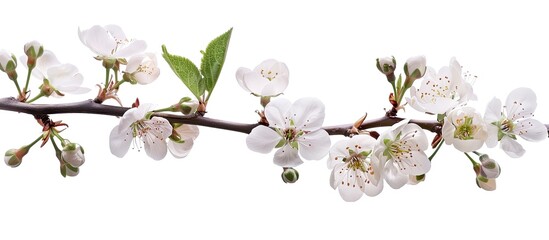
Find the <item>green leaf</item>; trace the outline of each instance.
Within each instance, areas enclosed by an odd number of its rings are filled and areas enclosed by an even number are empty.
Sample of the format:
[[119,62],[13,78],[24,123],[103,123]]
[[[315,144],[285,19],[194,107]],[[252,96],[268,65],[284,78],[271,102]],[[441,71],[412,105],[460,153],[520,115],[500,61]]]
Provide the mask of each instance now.
[[208,100],[217,82],[221,72],[226,56],[231,35],[232,31],[232,28],[226,32],[213,40],[209,43],[206,49],[203,53],[203,57],[201,61],[201,67],[200,71],[204,77],[205,83],[205,88],[208,92]]
[[167,50],[165,45],[162,45],[163,54],[162,55],[173,71],[181,80],[199,101],[201,96],[205,93],[205,85],[201,75],[198,69],[194,63],[187,58],[175,55],[169,54]]

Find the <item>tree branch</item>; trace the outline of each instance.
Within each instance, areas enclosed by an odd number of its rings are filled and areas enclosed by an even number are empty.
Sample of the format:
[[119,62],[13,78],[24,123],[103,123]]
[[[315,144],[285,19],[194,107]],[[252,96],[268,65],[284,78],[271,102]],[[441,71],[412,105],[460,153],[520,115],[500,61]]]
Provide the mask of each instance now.
[[[7,98],[0,98],[0,110],[12,111],[34,115],[49,114],[76,113],[105,115],[114,116],[121,116],[130,108],[99,104],[89,100],[71,103],[57,104],[33,104],[23,103],[12,97]],[[173,123],[181,123],[202,126],[244,133],[248,134],[260,123],[253,123],[249,124],[233,122],[205,117],[198,114],[185,116],[171,113],[155,113],[154,116],[163,117]],[[378,127],[384,127],[391,126],[404,118],[383,116],[379,118],[364,121],[358,129],[363,130]],[[353,124],[342,124],[344,125],[327,126],[323,128],[327,131],[329,135],[342,135],[349,136]],[[433,132],[440,133],[441,129],[441,124],[436,121],[422,120],[410,120],[411,123],[416,123],[422,128]],[[548,131],[549,133],[549,124],[546,124]]]

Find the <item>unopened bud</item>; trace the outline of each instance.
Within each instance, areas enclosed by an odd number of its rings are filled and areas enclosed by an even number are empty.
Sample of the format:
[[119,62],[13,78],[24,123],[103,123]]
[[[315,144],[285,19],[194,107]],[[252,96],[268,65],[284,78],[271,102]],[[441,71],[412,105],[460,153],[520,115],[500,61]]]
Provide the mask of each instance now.
[[200,103],[196,100],[191,99],[187,97],[185,97],[181,99],[179,103],[180,108],[180,112],[184,114],[185,115],[192,114],[196,112],[198,108],[199,104]]
[[28,58],[27,59],[27,66],[31,69],[35,67],[37,59],[44,53],[44,49],[42,45],[42,44],[37,41],[33,41],[26,43],[24,46],[24,51]]
[[479,157],[481,164],[481,169],[480,174],[485,177],[490,178],[496,178],[500,175],[501,169],[499,165],[495,160],[490,158],[487,154],[484,154]]
[[376,61],[376,65],[379,71],[384,74],[386,75],[393,74],[396,67],[396,61],[394,57],[384,57],[382,58],[377,58]]
[[17,62],[16,57],[12,54],[8,53],[6,50],[2,49],[0,51],[0,70],[6,73],[11,80],[16,80],[17,78],[17,71],[16,73]]
[[414,56],[416,57],[412,57],[407,60],[404,66],[404,73],[405,71],[406,79],[404,85],[405,88],[410,88],[415,80],[420,78],[423,77],[426,71],[426,60],[425,56]]
[[487,191],[492,191],[496,189],[496,179],[491,178],[487,178],[480,175],[478,175],[476,179],[477,186]]
[[79,144],[75,143],[68,143],[64,145],[62,153],[62,159],[69,164],[74,167],[80,167],[85,161],[84,150]]
[[295,183],[299,178],[299,174],[297,170],[293,168],[289,167],[290,168],[283,168],[283,171],[281,175],[282,179],[285,183]]
[[6,151],[4,160],[5,160],[6,165],[7,165],[14,168],[19,166],[22,162],[23,157],[27,154],[29,149],[24,147],[17,149],[11,149],[7,151]]

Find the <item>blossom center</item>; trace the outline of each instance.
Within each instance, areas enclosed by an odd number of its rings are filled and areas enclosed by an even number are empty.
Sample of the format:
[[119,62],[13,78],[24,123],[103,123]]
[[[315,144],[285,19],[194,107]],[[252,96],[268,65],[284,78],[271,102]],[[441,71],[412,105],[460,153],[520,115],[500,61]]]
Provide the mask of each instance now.
[[[162,136],[162,129],[161,131],[159,127],[152,128],[153,125],[146,122],[146,120],[139,120],[130,125],[130,126],[134,140],[134,143],[137,148],[141,148],[140,142],[143,142],[147,144],[155,144],[157,140],[158,141],[164,141],[164,138]],[[141,141],[137,141],[138,138]]]
[[465,117],[456,120],[457,126],[454,123],[454,125],[456,129],[454,133],[454,138],[457,138],[461,140],[469,140],[474,139],[475,134],[479,131],[480,128],[476,125],[473,124],[473,118],[468,116],[463,116]]
[[262,77],[266,78],[270,81],[274,80],[278,75],[278,72],[273,72],[275,71],[262,69],[261,68],[260,73],[262,76]]
[[145,73],[149,75],[152,75],[153,71],[153,68],[148,65],[150,64],[140,64],[136,70],[135,72],[138,73],[140,72]]
[[[343,159],[343,162],[347,163],[348,168],[352,169],[353,170],[359,170],[366,173],[366,172],[372,175],[374,174],[374,172],[373,168],[366,160],[369,155],[370,155],[371,151],[355,151],[347,147],[347,149],[349,153],[349,157]],[[361,147],[357,145],[354,149],[360,150]]]

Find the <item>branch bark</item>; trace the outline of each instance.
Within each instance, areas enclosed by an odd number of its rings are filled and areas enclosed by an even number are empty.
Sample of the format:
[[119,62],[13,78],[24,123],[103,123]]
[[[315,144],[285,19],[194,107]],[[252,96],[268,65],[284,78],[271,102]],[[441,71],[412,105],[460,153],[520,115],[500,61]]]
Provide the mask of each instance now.
[[[58,104],[31,104],[23,103],[12,97],[7,98],[0,98],[0,110],[4,110],[29,114],[33,115],[50,114],[77,113],[116,116],[121,116],[130,108],[99,104],[91,100],[70,103]],[[171,113],[156,113],[153,115],[165,118],[173,123],[182,123],[221,129],[249,134],[260,123],[239,123],[205,117],[197,114],[185,116]],[[364,121],[358,129],[363,130],[379,127],[384,127],[391,126],[404,118],[383,116],[379,118]],[[353,124],[338,125],[322,127],[331,135],[349,135]],[[434,132],[440,133],[441,129],[441,124],[436,121],[422,120],[410,120],[410,122],[418,124],[422,128]],[[549,133],[549,124],[546,125]]]

